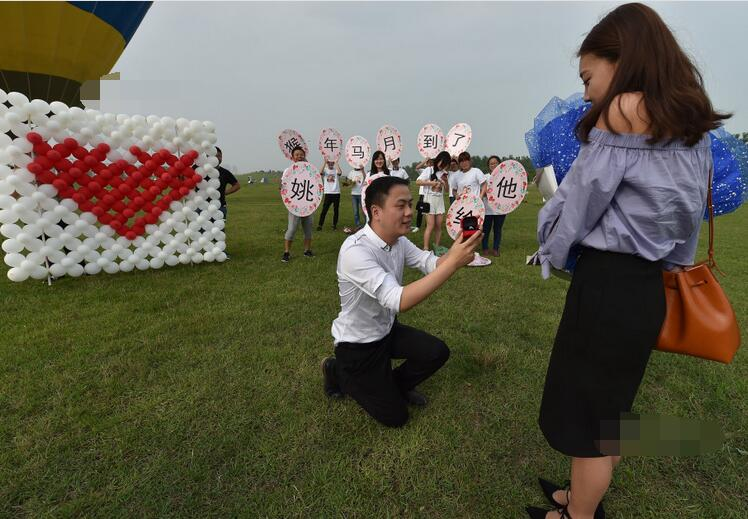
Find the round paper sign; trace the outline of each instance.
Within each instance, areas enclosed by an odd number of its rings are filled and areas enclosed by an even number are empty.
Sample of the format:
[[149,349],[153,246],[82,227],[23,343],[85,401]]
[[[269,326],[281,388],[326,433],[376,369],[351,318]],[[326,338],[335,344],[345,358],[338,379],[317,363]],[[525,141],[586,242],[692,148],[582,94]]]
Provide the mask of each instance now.
[[370,159],[371,153],[371,148],[367,140],[360,136],[351,136],[346,144],[345,153],[347,162],[355,169],[366,165]]
[[281,178],[281,189],[280,193],[283,201],[288,210],[296,216],[303,217],[311,215],[317,208],[321,202],[324,190],[321,176],[316,167],[308,162],[295,162],[283,174]]
[[383,152],[388,160],[394,160],[400,157],[402,150],[401,136],[398,130],[392,126],[386,125],[379,129],[377,136],[377,149]]
[[308,147],[300,133],[292,129],[284,129],[278,137],[278,143],[281,150],[287,159],[293,160],[291,153],[296,146],[300,146],[308,157],[309,152]]
[[479,229],[482,229],[485,216],[485,207],[480,197],[470,193],[466,193],[457,198],[451,205],[447,213],[446,225],[449,236],[454,240],[461,230],[461,221],[466,216],[477,216]]
[[527,174],[523,166],[518,162],[514,160],[508,160],[501,163],[495,168],[491,174],[487,185],[486,194],[489,205],[500,214],[508,214],[518,207],[526,195],[527,191]]
[[446,140],[445,149],[454,157],[467,150],[472,140],[472,129],[467,123],[458,123],[451,128],[447,135]]
[[341,133],[337,129],[331,128],[325,128],[320,133],[318,146],[320,152],[325,160],[335,162],[339,159],[342,150],[343,142]]
[[422,157],[429,159],[435,158],[439,153],[445,149],[445,141],[443,132],[437,125],[428,123],[419,132],[417,142],[418,150]]
[[[366,205],[365,201],[366,191],[369,185],[375,180],[382,177],[387,176],[383,173],[378,173],[367,177],[363,183],[361,193],[361,203],[364,210],[364,214],[366,214]],[[367,217],[368,220],[368,214]]]

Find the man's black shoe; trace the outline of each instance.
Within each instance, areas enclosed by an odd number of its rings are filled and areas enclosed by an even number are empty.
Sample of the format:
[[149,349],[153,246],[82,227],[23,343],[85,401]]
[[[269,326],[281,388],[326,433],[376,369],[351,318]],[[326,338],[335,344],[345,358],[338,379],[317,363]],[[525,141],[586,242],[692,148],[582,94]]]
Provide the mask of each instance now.
[[426,396],[414,389],[406,392],[404,396],[405,396],[406,401],[410,404],[415,406],[422,407],[426,406],[428,402]]
[[338,384],[336,372],[336,359],[333,357],[328,357],[322,360],[321,366],[323,377],[323,385],[325,393],[328,397],[339,399],[343,398],[344,396]]

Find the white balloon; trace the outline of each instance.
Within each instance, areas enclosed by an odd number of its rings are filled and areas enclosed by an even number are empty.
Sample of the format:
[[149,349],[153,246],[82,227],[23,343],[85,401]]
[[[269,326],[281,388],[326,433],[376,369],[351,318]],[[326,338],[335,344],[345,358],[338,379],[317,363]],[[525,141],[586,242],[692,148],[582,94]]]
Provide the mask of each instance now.
[[142,259],[137,262],[136,267],[139,270],[144,270],[149,269],[150,265],[149,261],[145,259]]
[[108,262],[103,268],[104,271],[109,274],[113,274],[118,272],[120,271],[120,267],[118,263],[114,262]]
[[168,257],[165,260],[165,264],[171,267],[177,265],[179,262],[179,258],[175,255],[171,254],[173,255],[166,256]]
[[224,262],[228,257],[225,252],[222,252],[216,256],[216,260],[219,262]]
[[84,268],[86,273],[90,275],[93,275],[98,274],[101,270],[101,268],[97,263],[93,262],[91,263],[87,263]]
[[203,257],[206,262],[212,262],[216,259],[215,258],[214,254],[210,251],[203,253]]
[[130,272],[134,269],[134,264],[128,261],[124,261],[118,264],[119,268],[120,271],[125,272]]
[[7,273],[7,277],[14,282],[21,282],[26,280],[29,276],[29,272],[19,267],[14,267],[9,269]]
[[190,263],[190,256],[185,253],[181,253],[178,257],[179,262],[182,264],[186,264]]
[[35,266],[31,271],[30,275],[32,278],[37,280],[46,279],[48,275],[48,269],[44,266]]
[[164,260],[160,258],[156,257],[151,259],[149,263],[151,268],[157,269],[161,268],[164,264]]
[[29,103],[28,97],[23,94],[19,92],[11,92],[7,94],[7,101],[13,106],[22,106],[27,103]]
[[64,276],[66,272],[66,269],[60,263],[56,263],[52,265],[51,265],[49,269],[50,274],[54,277],[58,278]]
[[8,223],[0,225],[0,234],[9,238],[16,238],[21,232],[21,228],[14,223]]
[[24,248],[24,244],[17,240],[12,238],[9,238],[2,242],[2,250],[8,253],[20,253]]
[[18,253],[9,253],[4,256],[4,262],[10,267],[20,267],[22,263],[25,259],[24,256]]
[[67,275],[71,276],[72,277],[78,277],[82,276],[84,272],[84,268],[80,265],[76,263],[68,268],[67,271]]

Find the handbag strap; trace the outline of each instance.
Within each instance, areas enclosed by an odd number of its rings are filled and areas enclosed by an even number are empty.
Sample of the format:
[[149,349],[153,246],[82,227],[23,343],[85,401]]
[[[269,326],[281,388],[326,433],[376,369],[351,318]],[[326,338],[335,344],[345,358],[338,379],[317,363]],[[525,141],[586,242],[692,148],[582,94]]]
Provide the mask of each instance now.
[[713,174],[713,165],[709,170],[709,180],[707,198],[707,202],[709,214],[709,233],[708,256],[707,263],[709,267],[717,270],[720,274],[725,275],[718,266],[714,258],[714,213],[712,192]]

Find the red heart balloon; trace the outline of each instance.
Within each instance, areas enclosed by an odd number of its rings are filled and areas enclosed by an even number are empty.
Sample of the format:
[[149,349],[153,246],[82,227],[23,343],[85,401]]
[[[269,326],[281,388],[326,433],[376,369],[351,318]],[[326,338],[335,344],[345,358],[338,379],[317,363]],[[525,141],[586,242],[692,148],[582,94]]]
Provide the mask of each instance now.
[[138,158],[139,166],[123,160],[105,165],[106,155],[110,150],[110,146],[104,143],[89,151],[72,138],[66,138],[63,144],[49,145],[37,132],[29,132],[26,137],[33,146],[35,157],[27,167],[39,184],[51,184],[57,189],[59,198],[70,198],[76,202],[81,211],[94,213],[101,224],[111,226],[119,235],[131,240],[145,233],[145,225],[156,223],[160,214],[167,209],[172,201],[177,201],[189,195],[202,178],[191,167],[198,155],[198,151],[190,150],[178,158],[166,149],[159,149],[151,155],[134,146],[129,151]]

